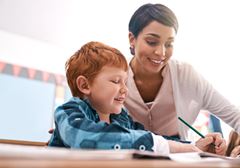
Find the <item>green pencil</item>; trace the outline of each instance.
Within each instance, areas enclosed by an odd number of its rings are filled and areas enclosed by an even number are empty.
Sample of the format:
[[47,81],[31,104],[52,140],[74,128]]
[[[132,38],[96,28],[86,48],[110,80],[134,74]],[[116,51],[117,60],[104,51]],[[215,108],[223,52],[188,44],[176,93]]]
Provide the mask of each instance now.
[[196,133],[203,138],[205,138],[205,136],[203,135],[189,124],[180,117],[178,117],[178,119],[191,129]]

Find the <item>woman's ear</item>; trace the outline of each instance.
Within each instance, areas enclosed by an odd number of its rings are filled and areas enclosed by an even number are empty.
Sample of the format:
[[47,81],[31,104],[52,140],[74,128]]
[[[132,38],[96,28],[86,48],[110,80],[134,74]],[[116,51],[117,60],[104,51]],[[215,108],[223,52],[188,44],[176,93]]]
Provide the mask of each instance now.
[[129,32],[128,36],[129,40],[130,47],[134,47],[135,45],[135,38],[132,32]]
[[90,94],[90,90],[89,83],[87,78],[81,75],[77,77],[79,78],[76,79],[76,83],[79,90],[80,91],[85,95],[89,95]]

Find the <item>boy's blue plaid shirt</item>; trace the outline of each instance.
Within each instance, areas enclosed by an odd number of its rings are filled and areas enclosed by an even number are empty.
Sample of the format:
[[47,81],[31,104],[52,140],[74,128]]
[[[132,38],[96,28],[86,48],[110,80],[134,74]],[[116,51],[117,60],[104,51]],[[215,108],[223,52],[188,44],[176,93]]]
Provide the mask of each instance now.
[[147,150],[152,151],[153,144],[153,140],[151,132],[144,130],[144,127],[140,123],[134,122],[128,114],[127,109],[122,109],[122,113],[115,115],[116,114],[111,115],[111,124],[108,124],[105,122],[100,121],[98,115],[87,100],[82,100],[78,98],[74,97],[71,100],[57,108],[54,115],[55,123],[56,127],[52,136],[49,143],[49,146],[57,146],[73,148],[90,149],[113,149],[117,147],[123,149],[138,149],[143,147]]

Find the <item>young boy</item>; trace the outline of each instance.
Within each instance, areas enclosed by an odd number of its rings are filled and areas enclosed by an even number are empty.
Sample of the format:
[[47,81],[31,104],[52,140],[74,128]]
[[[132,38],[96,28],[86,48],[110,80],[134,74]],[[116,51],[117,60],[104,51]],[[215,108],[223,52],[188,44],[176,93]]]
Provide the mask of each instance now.
[[128,75],[128,64],[124,56],[116,49],[98,42],[90,42],[86,44],[69,59],[66,63],[66,76],[73,98],[69,101],[57,108],[54,116],[56,128],[49,142],[49,146],[60,146],[72,148],[91,149],[133,149],[153,151],[163,154],[169,154],[169,152],[176,152],[199,151],[199,149],[193,145],[181,143],[164,139],[162,136],[158,136],[150,132],[145,130],[141,124],[133,121],[124,107],[123,109],[123,103],[127,95],[128,90],[126,86],[126,82]]

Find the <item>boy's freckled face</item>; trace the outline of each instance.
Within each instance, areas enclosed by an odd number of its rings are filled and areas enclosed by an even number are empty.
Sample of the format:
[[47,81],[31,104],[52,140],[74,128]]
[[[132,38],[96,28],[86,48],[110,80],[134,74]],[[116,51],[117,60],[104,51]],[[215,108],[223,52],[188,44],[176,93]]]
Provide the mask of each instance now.
[[98,113],[107,114],[117,114],[121,112],[121,108],[123,107],[123,103],[127,95],[128,90],[127,92],[126,81],[128,76],[127,72],[120,68],[109,66],[105,66],[96,77],[90,85],[90,94],[88,97],[92,105]]

